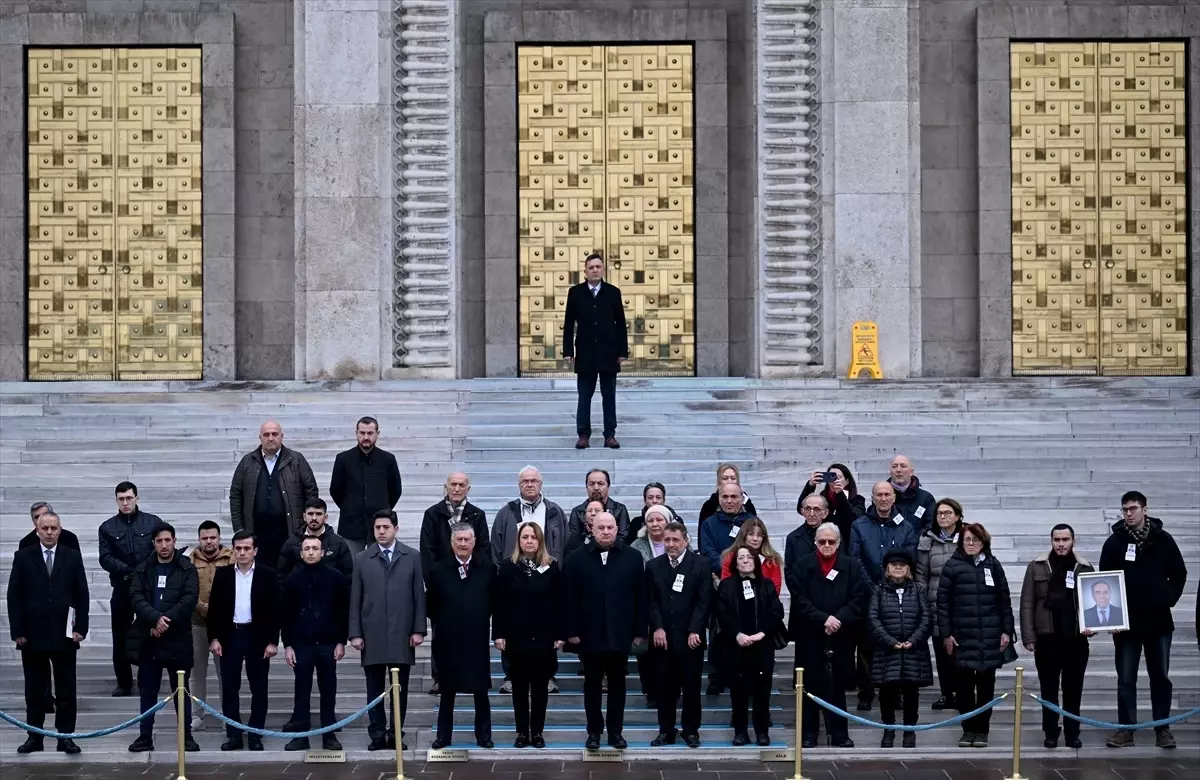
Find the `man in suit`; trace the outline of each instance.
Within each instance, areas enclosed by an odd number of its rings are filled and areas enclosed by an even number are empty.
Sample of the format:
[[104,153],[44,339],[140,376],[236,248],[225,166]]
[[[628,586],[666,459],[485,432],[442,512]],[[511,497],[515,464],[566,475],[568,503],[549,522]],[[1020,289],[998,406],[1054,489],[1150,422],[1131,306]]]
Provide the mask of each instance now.
[[1112,592],[1111,587],[1107,581],[1100,579],[1092,583],[1091,590],[1094,606],[1085,610],[1085,627],[1091,629],[1100,629],[1112,626],[1120,626],[1124,624],[1122,611],[1120,607],[1111,605]]
[[651,560],[646,566],[647,609],[651,634],[651,665],[660,683],[658,702],[659,732],[650,747],[675,744],[676,703],[683,691],[682,737],[689,748],[700,747],[699,732],[701,724],[701,682],[705,643],[704,639],[713,591],[708,559],[688,550],[687,526],[676,521],[668,524],[664,535],[665,554]]
[[[55,731],[67,734],[74,732],[76,721],[76,653],[88,630],[89,596],[86,573],[80,553],[60,543],[61,523],[57,515],[48,510],[39,516],[37,530],[39,544],[22,548],[15,554],[8,584],[7,601],[11,637],[21,653],[28,724],[43,728],[46,711],[46,691],[52,671],[59,694],[55,717]],[[24,754],[43,750],[43,736],[31,734],[16,752]],[[58,739],[57,751],[77,755],[81,750],[71,739]]]
[[[38,529],[38,520],[47,513],[54,514],[53,506],[44,501],[39,501],[32,504],[30,508],[30,513],[33,529],[20,540],[18,547],[20,549],[37,544],[40,540]],[[58,540],[58,544],[80,552],[79,540],[77,536],[72,532],[62,527]]]
[[[214,575],[208,613],[208,633],[211,651],[221,659],[221,694],[223,715],[240,723],[240,688],[243,662],[251,693],[251,711],[248,726],[264,729],[267,711],[269,662],[278,652],[280,612],[280,591],[277,573],[267,566],[255,564],[257,549],[254,534],[240,530],[233,537],[234,565],[217,569]],[[241,750],[243,746],[242,731],[227,725],[227,740],[220,746],[223,751]],[[248,736],[249,750],[263,751],[262,737],[252,734]]]
[[[460,523],[466,523],[474,529],[475,541],[474,551],[482,558],[491,558],[488,527],[485,512],[467,500],[470,489],[469,476],[463,472],[452,472],[448,476],[444,486],[445,498],[425,510],[420,533],[419,547],[423,574],[427,584],[434,565],[454,555],[449,531]],[[431,663],[431,676],[434,681],[429,693],[436,696],[440,693],[438,664],[435,657]]]
[[257,548],[266,567],[275,563],[286,540],[293,534],[304,530],[304,508],[307,501],[319,497],[317,483],[311,467],[301,453],[285,446],[282,428],[277,421],[268,421],[261,424],[259,433],[260,447],[242,457],[233,474],[230,491],[230,511],[234,532],[245,530],[254,535]]
[[616,375],[629,355],[627,329],[620,289],[602,281],[606,261],[597,253],[591,253],[585,261],[585,281],[571,287],[568,293],[565,313],[563,355],[573,364],[577,379],[578,398],[577,417],[577,449],[587,449],[591,434],[590,416],[592,399],[598,377],[602,396],[604,445],[615,450],[620,446],[615,436],[616,423],[616,404],[615,399]]
[[349,543],[352,554],[356,555],[371,543],[373,515],[378,510],[391,510],[402,495],[402,484],[395,455],[378,447],[379,425],[374,417],[364,416],[356,422],[356,446],[337,455],[331,475],[330,496],[340,510],[338,534]]
[[[406,718],[410,669],[415,660],[415,648],[423,643],[427,629],[426,604],[422,569],[418,552],[397,540],[397,518],[392,511],[384,509],[375,512],[374,527],[375,543],[356,556],[351,591],[349,634],[351,645],[360,652],[369,702],[379,696],[390,682],[390,667],[399,668],[401,722]],[[369,711],[369,751],[393,749],[402,724],[392,723],[392,729],[387,729],[387,720],[391,707],[382,701]],[[400,732],[401,749],[408,749]]]

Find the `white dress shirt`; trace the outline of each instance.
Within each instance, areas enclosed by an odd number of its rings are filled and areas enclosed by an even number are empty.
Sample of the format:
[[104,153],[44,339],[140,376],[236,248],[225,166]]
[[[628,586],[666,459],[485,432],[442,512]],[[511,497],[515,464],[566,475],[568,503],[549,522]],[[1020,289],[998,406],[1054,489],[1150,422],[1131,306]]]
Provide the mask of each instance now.
[[589,281],[588,285],[590,294],[594,297],[597,296],[602,283],[602,281],[593,286]]
[[276,465],[279,454],[279,450],[273,455],[268,456],[265,452],[261,453],[265,464],[269,474],[273,475],[273,471]]
[[238,624],[247,624],[253,622],[253,617],[251,605],[251,593],[255,567],[253,563],[249,570],[244,574],[238,566],[234,565],[235,589],[235,602],[233,616],[233,623]]

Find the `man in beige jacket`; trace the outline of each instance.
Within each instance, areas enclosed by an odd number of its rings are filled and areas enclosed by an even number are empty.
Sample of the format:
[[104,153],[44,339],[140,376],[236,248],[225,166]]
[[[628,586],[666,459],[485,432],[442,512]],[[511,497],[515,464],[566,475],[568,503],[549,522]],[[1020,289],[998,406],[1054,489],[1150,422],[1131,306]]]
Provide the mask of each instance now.
[[[192,617],[193,626],[206,629],[210,594],[216,569],[233,564],[232,549],[222,546],[220,526],[214,521],[206,520],[200,524],[198,531],[198,545],[190,552],[190,558],[197,572],[199,583],[199,595],[197,605]],[[210,651],[206,630],[193,630],[192,635],[194,665],[191,677],[191,692],[200,699],[207,701],[207,676]],[[192,719],[192,731],[200,731],[204,729],[203,714],[195,713]],[[214,667],[220,684],[220,664],[214,660]]]

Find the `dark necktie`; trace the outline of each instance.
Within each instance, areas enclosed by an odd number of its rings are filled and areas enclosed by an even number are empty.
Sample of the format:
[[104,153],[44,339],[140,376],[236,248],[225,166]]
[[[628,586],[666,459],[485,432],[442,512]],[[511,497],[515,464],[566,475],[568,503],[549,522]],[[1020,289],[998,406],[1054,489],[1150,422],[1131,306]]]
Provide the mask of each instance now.
[[48,576],[52,574],[53,568],[53,563],[54,551],[50,549],[45,550],[46,558],[46,568]]
[[381,550],[385,567],[390,567],[391,561],[391,550],[383,548]]
[[680,562],[680,558],[669,558],[671,567],[673,569],[677,568]]

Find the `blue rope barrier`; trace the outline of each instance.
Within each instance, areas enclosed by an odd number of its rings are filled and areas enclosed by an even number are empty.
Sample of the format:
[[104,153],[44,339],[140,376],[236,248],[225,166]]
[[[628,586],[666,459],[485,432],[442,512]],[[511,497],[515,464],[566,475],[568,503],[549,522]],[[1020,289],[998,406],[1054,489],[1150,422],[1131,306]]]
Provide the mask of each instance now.
[[915,725],[885,724],[866,719],[837,707],[810,693],[806,692],[806,696],[825,709],[860,725],[887,730],[906,732],[918,732],[956,725],[964,721],[975,717],[993,708],[1010,695],[1011,691],[1005,693],[976,709],[970,712],[945,720],[936,723]]
[[1068,712],[1057,705],[1045,700],[1030,692],[1029,696],[1045,708],[1059,715],[1096,728],[1134,731],[1138,730],[1155,729],[1168,726],[1195,716],[1200,715],[1200,706],[1175,716],[1157,720],[1133,724],[1114,723],[1093,719]]
[[381,694],[358,711],[329,726],[302,732],[285,732],[254,728],[228,718],[197,697],[191,696],[192,700],[204,711],[210,714],[226,725],[255,736],[290,739],[304,738],[322,735],[338,730],[366,714],[369,710],[383,701],[391,691],[390,685]]
[[128,728],[155,714],[173,701],[174,696],[162,700],[149,709],[135,717],[115,726],[89,732],[65,734],[36,727],[15,718],[0,710],[0,719],[28,732],[40,736],[55,739],[81,740],[106,736]]

